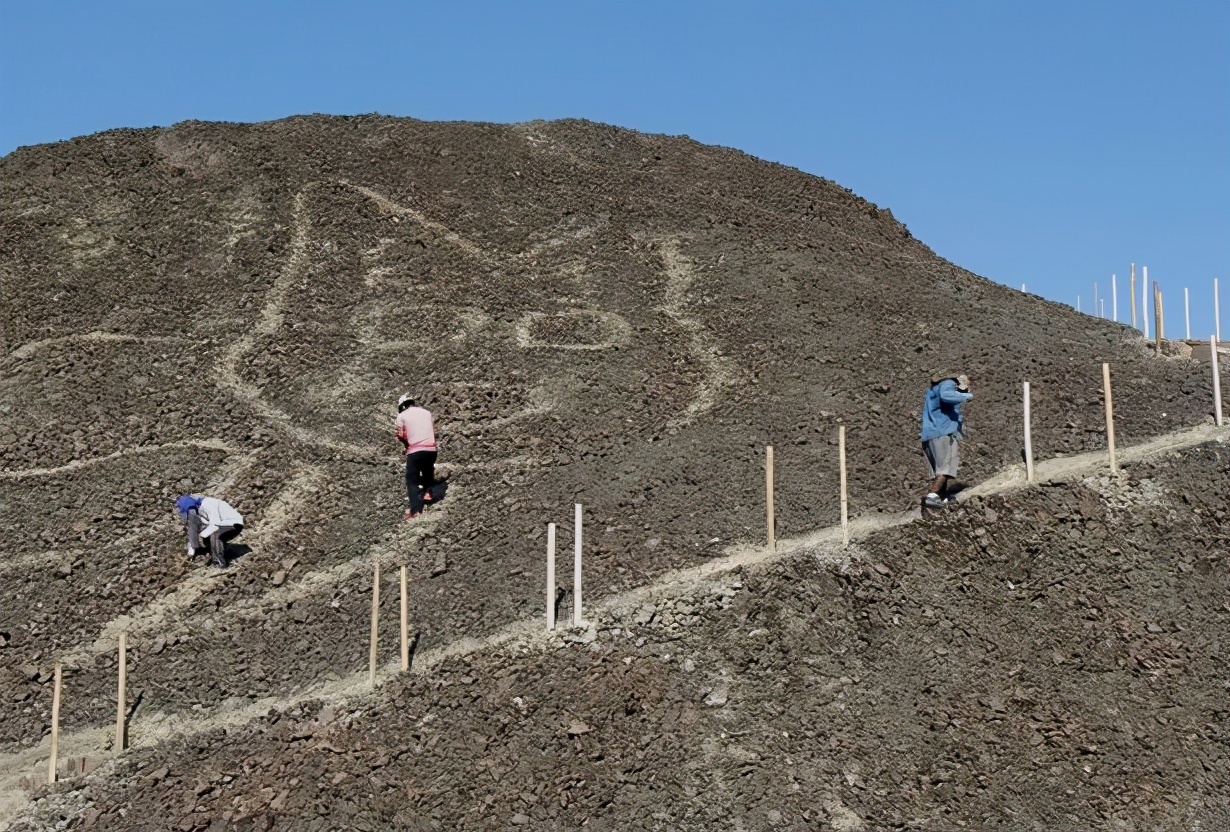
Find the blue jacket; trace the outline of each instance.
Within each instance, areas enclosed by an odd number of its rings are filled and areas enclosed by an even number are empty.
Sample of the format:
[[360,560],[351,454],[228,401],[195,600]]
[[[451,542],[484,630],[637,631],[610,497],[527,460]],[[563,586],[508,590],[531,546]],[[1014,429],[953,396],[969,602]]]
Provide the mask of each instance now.
[[955,379],[946,379],[929,388],[925,397],[922,415],[921,439],[925,441],[947,435],[962,433],[964,418],[961,405],[973,397],[971,392],[959,392]]

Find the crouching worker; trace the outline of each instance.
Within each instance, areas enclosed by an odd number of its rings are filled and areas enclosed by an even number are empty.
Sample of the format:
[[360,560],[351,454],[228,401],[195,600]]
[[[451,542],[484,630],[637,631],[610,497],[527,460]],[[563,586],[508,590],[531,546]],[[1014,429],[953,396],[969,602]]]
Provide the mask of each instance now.
[[424,499],[432,499],[431,489],[436,483],[434,468],[437,460],[437,452],[432,415],[427,409],[417,406],[411,395],[405,394],[399,398],[395,432],[404,449],[406,487],[409,506],[404,515],[406,521],[418,519],[423,509]]
[[964,420],[963,405],[973,397],[969,389],[968,376],[942,371],[931,375],[931,385],[925,397],[922,414],[921,439],[933,481],[923,501],[924,508],[936,508],[955,504],[955,498],[947,493],[957,475],[959,464],[959,442],[963,438]]
[[176,511],[187,532],[187,554],[191,558],[207,546],[212,562],[221,569],[226,566],[225,544],[240,534],[243,528],[243,517],[231,506],[223,500],[207,496],[183,495],[176,500]]

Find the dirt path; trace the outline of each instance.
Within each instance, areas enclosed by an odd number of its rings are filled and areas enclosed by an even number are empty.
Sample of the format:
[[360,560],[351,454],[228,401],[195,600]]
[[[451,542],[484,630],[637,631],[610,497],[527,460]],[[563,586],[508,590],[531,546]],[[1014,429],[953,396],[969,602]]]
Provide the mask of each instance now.
[[[586,613],[591,627],[598,621],[623,620],[644,603],[657,598],[686,596],[708,581],[738,568],[754,567],[806,553],[839,567],[858,557],[858,546],[842,547],[840,527],[826,527],[795,538],[779,540],[776,550],[754,545],[730,546],[722,556],[698,565],[664,574],[655,582],[604,598]],[[201,714],[150,713],[134,718],[129,728],[130,748],[150,747],[170,738],[244,724],[274,709],[283,710],[314,699],[338,702],[371,694],[365,671],[283,695],[234,704]],[[425,675],[445,659],[511,643],[538,651],[559,643],[567,628],[548,633],[541,618],[518,621],[481,638],[463,638],[415,656],[411,672]],[[41,776],[49,756],[49,737],[35,747],[0,756],[0,821],[17,814],[28,801],[18,782],[25,776]],[[309,590],[307,582],[336,582],[339,576],[370,567],[371,558],[392,559],[419,531],[419,527],[406,526],[391,541],[375,546],[366,554],[246,604],[243,611],[251,611],[268,604],[282,603]],[[1142,444],[1120,449],[1119,460],[1125,466],[1211,441],[1230,442],[1230,429],[1207,425],[1158,436]],[[1035,467],[1037,482],[1064,482],[1107,470],[1108,462],[1105,451],[1042,460]],[[61,757],[98,757],[106,754],[111,735],[110,728],[96,728],[60,736]],[[1009,494],[1027,487],[1023,465],[1014,465],[962,493],[962,501],[978,496]],[[887,528],[902,526],[920,519],[919,509],[891,514],[868,514],[850,521],[851,541],[857,541]],[[395,659],[379,668],[377,685],[399,673]]]

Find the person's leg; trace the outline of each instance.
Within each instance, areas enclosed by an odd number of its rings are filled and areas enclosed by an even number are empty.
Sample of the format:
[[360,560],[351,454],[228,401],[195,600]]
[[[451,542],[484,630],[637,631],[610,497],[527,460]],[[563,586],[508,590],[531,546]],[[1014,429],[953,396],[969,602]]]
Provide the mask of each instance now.
[[421,456],[422,452],[417,452],[407,455],[406,459],[407,469],[407,486],[409,501],[409,513],[411,517],[421,513],[423,506],[421,487]]
[[419,481],[422,486],[421,494],[425,502],[433,499],[430,491],[436,482],[434,472],[434,468],[437,456],[437,451],[425,451],[421,452],[421,458],[419,462]]
[[418,496],[419,492],[417,486],[417,472],[416,465],[413,454],[407,454],[405,458],[405,477],[407,497],[409,506],[409,511],[411,514],[421,511],[421,503],[416,510],[416,501],[420,499]]

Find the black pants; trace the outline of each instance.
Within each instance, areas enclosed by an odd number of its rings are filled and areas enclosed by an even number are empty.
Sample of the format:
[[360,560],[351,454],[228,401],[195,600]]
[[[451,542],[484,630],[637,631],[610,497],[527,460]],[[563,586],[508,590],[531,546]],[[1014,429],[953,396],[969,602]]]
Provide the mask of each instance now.
[[407,492],[411,514],[419,514],[423,508],[422,490],[431,488],[435,483],[434,470],[437,454],[436,450],[415,452],[406,455],[406,467],[405,471]]

